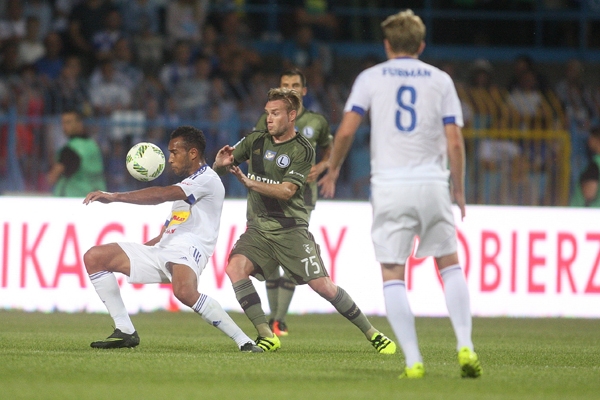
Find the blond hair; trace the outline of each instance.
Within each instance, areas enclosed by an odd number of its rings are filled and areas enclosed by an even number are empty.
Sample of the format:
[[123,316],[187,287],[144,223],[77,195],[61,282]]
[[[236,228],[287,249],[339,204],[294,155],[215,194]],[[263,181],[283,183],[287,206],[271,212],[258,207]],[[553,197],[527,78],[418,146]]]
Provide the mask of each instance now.
[[292,89],[286,88],[274,88],[269,90],[268,95],[268,101],[283,100],[286,105],[286,108],[288,112],[293,110],[297,112],[300,108],[301,102],[301,97],[297,91]]
[[407,10],[399,12],[386,18],[381,24],[384,36],[388,41],[393,52],[396,53],[417,54],[422,43],[425,39],[425,35],[426,29],[424,24],[420,17],[414,14],[413,10],[407,9]]

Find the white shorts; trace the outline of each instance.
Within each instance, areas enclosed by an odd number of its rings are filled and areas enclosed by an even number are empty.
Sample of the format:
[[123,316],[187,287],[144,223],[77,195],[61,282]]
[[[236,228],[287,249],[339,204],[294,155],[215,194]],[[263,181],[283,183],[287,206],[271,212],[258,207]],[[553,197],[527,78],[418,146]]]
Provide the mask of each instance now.
[[419,243],[416,256],[420,258],[428,256],[439,257],[455,253],[457,249],[456,234],[448,185],[443,183],[432,183],[430,184],[400,185],[395,184],[381,185],[373,185],[371,201],[373,208],[373,223],[371,232],[376,258],[378,262],[404,265],[412,251],[415,236],[419,236]]
[[199,248],[192,246],[171,247],[167,248],[154,246],[147,246],[139,243],[123,242],[118,242],[118,244],[127,255],[130,261],[130,274],[127,280],[130,283],[169,283],[172,279],[172,272],[169,263],[188,265],[195,273],[198,278],[207,264],[208,258]]

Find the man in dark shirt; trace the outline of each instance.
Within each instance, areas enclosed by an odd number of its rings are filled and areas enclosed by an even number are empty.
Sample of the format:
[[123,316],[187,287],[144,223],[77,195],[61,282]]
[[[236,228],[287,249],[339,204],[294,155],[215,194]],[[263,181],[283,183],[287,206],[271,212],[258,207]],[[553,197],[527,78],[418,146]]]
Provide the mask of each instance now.
[[589,163],[584,171],[580,175],[578,184],[576,185],[574,194],[571,200],[571,206],[582,207],[592,207],[596,208],[600,207],[599,183],[600,179],[600,124],[590,130],[590,136],[588,140],[588,146],[592,152],[592,156]]

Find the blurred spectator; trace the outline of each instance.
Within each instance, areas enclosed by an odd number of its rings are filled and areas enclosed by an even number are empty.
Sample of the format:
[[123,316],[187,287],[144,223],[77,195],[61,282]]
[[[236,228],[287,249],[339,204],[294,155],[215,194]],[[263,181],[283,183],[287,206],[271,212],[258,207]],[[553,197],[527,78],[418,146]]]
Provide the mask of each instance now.
[[248,26],[239,13],[231,11],[222,15],[220,25],[220,36],[218,41],[218,45],[226,49],[229,54],[235,53],[240,54],[250,69],[255,70],[262,64],[262,59],[259,53],[252,48],[250,40],[252,36]]
[[94,61],[94,48],[92,42],[94,35],[98,32],[104,29],[105,19],[112,7],[108,1],[102,0],[84,0],[73,7],[69,18],[68,33],[68,53],[74,53],[81,57],[85,72],[92,68]]
[[[518,159],[521,163],[513,169],[513,193],[519,197],[513,200],[513,204],[539,205],[543,203],[545,196],[548,166],[552,163],[552,154],[551,149],[544,140],[533,138],[521,140],[522,156]],[[519,129],[524,131],[546,129],[550,128],[553,124],[552,116],[544,112],[544,105],[545,99],[540,90],[536,75],[533,70],[526,70],[521,75],[517,85],[509,93],[508,101],[513,110],[519,117]]]
[[114,9],[107,12],[104,18],[104,28],[94,33],[92,39],[92,44],[96,60],[101,61],[114,56],[114,47],[118,40],[124,37],[122,29],[122,20],[121,15],[117,9]]
[[54,196],[65,197],[84,197],[90,192],[96,190],[106,190],[102,153],[94,140],[86,135],[81,115],[76,112],[66,111],[61,117],[63,132],[68,138],[68,142],[59,152],[55,163],[47,174],[47,180],[50,185],[54,186],[53,191]]
[[47,85],[58,77],[64,64],[64,58],[62,55],[63,44],[61,36],[55,32],[51,32],[45,38],[44,43],[45,55],[36,62],[35,65],[36,70],[40,77]]
[[147,101],[155,101],[159,108],[162,110],[165,104],[166,94],[165,89],[157,75],[151,72],[144,73],[142,82],[134,89],[134,102],[132,106],[137,109],[144,109]]
[[80,3],[81,0],[54,0],[54,17],[52,23],[52,30],[62,33],[67,32],[69,28],[69,19],[71,12],[75,5]]
[[566,64],[564,78],[556,85],[556,93],[564,109],[566,118],[567,128],[569,129],[571,140],[571,190],[573,190],[587,161],[587,141],[591,124],[593,120],[599,118],[600,110],[594,102],[592,89],[583,82],[582,72],[584,68],[579,60],[573,59]]
[[571,206],[582,207],[591,207],[600,208],[599,184],[600,178],[600,125],[595,125],[590,131],[590,135],[588,141],[589,147],[592,152],[592,157],[589,163],[583,172],[579,176],[576,184],[574,193],[571,199]]
[[338,25],[338,21],[336,17],[330,10],[331,2],[327,0],[297,0],[294,11],[296,26],[309,25],[314,32],[316,38],[323,41],[332,41],[337,38]]
[[190,63],[191,59],[191,49],[189,44],[184,41],[180,41],[175,46],[173,50],[172,61],[164,66],[161,70],[160,77],[162,83],[168,92],[172,92],[180,81],[188,78],[192,75],[193,71],[192,67]]
[[124,31],[130,36],[134,36],[140,34],[147,29],[153,35],[159,34],[160,25],[159,8],[153,0],[128,0],[122,2],[121,11],[121,15],[125,17],[123,21],[124,23]]
[[84,115],[91,113],[91,108],[88,97],[87,85],[81,73],[81,64],[80,59],[76,56],[68,56],[65,61],[58,78],[51,82],[46,92],[45,110],[46,114],[52,122],[47,125],[44,142],[47,144],[46,153],[46,159],[52,162],[55,156],[56,150],[66,143],[60,120],[60,115],[67,110],[72,110]]
[[18,40],[24,37],[26,33],[26,19],[23,13],[22,5],[20,0],[9,0],[6,2],[5,17],[0,22],[0,43],[1,43],[7,40]]
[[180,80],[175,89],[173,96],[177,105],[177,109],[182,118],[187,119],[195,118],[203,120],[208,116],[209,104],[209,96],[211,92],[211,69],[210,60],[205,57],[199,57],[194,63],[194,71],[193,75],[185,79]]
[[538,71],[532,58],[527,55],[518,55],[513,62],[513,74],[508,85],[508,90],[511,91],[521,85],[523,77],[526,73],[530,72],[534,79],[535,83],[535,89],[543,93],[549,89],[548,81],[546,77]]
[[130,41],[125,38],[121,38],[115,43],[113,51],[114,57],[113,63],[117,72],[120,73],[126,77],[130,85],[129,89],[134,90],[140,85],[143,79],[143,71],[133,63],[133,56]]
[[5,42],[2,46],[2,56],[0,59],[0,75],[4,78],[9,82],[17,78],[20,70],[21,65],[19,62],[19,47],[18,40],[12,39]]
[[124,75],[115,70],[112,60],[103,60],[90,78],[90,100],[95,112],[95,116],[110,116],[114,111],[119,110],[128,109],[132,103],[132,98],[131,85]]
[[283,65],[283,69],[288,69],[299,68],[306,71],[310,69],[315,69],[328,75],[331,71],[332,63],[332,58],[331,51],[327,45],[319,43],[314,39],[312,28],[308,25],[301,25],[296,31],[294,39],[286,41],[283,45],[281,52]]
[[19,63],[22,65],[29,65],[35,63],[45,55],[45,46],[39,35],[39,29],[40,25],[39,20],[35,17],[31,16],[26,18],[26,34],[19,42]]
[[48,89],[46,105],[47,105],[47,112],[51,115],[57,115],[66,110],[76,110],[80,113],[89,113],[89,106],[87,86],[82,75],[81,60],[76,56],[68,56],[65,60],[59,76],[56,81],[52,82]]
[[24,2],[23,15],[26,17],[35,17],[39,22],[39,33],[38,40],[43,40],[51,32],[52,26],[53,11],[49,0],[28,0]]
[[194,48],[200,45],[202,29],[206,18],[209,4],[209,0],[173,0],[168,2],[166,10],[166,33],[168,38],[168,42],[172,45],[179,41],[188,41]]
[[164,52],[164,47],[165,41],[162,35],[154,33],[148,23],[141,25],[141,30],[133,38],[133,42],[135,57],[137,61],[137,65],[145,72],[157,73],[163,64]]
[[249,81],[251,74],[242,52],[233,52],[227,61],[228,68],[223,78],[224,78],[226,84],[227,90],[241,106],[250,96],[250,90]]

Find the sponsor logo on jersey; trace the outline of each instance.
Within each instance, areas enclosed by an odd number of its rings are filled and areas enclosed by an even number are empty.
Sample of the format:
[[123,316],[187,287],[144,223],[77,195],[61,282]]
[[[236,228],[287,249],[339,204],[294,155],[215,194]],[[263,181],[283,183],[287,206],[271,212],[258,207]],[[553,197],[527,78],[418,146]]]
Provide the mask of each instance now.
[[297,175],[303,178],[304,178],[306,177],[302,174],[296,171],[292,170],[287,173],[290,175]]
[[253,174],[248,174],[248,178],[259,182],[264,182],[270,184],[280,184],[280,182],[278,181],[273,180],[269,178],[263,177]]
[[264,159],[270,161],[274,160],[277,153],[275,151],[271,150],[267,150],[265,154]]
[[285,168],[289,166],[290,164],[290,159],[288,155],[286,154],[284,154],[277,157],[276,164],[278,166],[281,168]]
[[311,249],[309,244],[303,244],[304,250],[309,254],[311,253]]
[[184,222],[189,218],[190,212],[188,211],[173,211],[168,226],[171,227],[174,225],[176,225],[180,224]]
[[308,126],[304,128],[302,132],[305,137],[309,139],[313,137],[314,135],[314,130],[312,127]]

